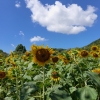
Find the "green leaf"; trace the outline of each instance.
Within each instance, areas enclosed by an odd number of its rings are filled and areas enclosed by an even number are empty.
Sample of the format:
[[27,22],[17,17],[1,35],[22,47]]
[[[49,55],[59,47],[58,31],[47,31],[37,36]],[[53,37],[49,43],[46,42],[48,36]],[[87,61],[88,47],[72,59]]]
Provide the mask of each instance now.
[[43,75],[41,74],[37,75],[33,78],[35,81],[42,81],[43,79]]
[[86,72],[95,85],[100,89],[100,78],[98,74],[93,72]]
[[63,89],[60,87],[56,88],[58,87],[55,88],[55,86],[49,95],[49,97],[53,100],[72,100],[71,96],[68,94],[70,93],[68,93]]
[[36,99],[32,97],[28,100],[36,100]]
[[70,87],[69,90],[70,88],[70,93],[74,93],[72,92],[76,91],[76,87]]
[[28,65],[27,69],[30,70],[33,68],[33,62],[30,62]]
[[[20,96],[21,100],[27,100],[29,96],[30,95],[35,93],[38,89],[37,85],[35,84],[37,83],[31,82],[26,82],[21,89],[21,94],[20,92],[21,95]],[[33,98],[33,100],[34,100],[34,99]]]
[[84,86],[86,87],[78,88],[75,92],[75,94],[79,100],[96,100],[97,99],[97,95],[98,95],[95,89],[88,86]]
[[3,100],[15,100],[11,97],[5,97],[5,99]]
[[22,77],[25,79],[31,80],[31,76],[29,76],[26,74]]

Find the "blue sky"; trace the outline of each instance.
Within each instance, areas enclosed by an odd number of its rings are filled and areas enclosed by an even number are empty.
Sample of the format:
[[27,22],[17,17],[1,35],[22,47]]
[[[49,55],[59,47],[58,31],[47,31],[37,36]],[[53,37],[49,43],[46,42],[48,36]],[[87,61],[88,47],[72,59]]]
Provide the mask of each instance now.
[[58,0],[60,1],[52,0],[0,0],[0,49],[1,49],[9,54],[10,50],[14,51],[15,49],[18,44],[22,44],[27,48],[25,49],[30,50],[30,46],[33,44],[42,45],[42,44],[47,45],[50,47],[57,48],[65,48],[65,49],[77,47],[82,47],[90,43],[95,40],[99,39],[100,37],[100,1],[98,0]]

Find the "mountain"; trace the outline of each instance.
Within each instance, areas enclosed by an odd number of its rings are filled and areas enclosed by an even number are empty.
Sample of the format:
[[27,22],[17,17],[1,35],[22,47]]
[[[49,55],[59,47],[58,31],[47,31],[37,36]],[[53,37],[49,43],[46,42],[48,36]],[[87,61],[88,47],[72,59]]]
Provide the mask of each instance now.
[[98,46],[100,49],[100,38],[96,40],[85,46],[80,48],[79,47],[66,49],[60,48],[53,48],[59,52],[63,52],[67,50],[73,49],[82,50],[80,49],[90,50],[91,48],[91,46]]
[[92,45],[100,47],[100,38],[96,40],[87,45],[81,48],[83,49],[90,50],[91,46],[94,46]]

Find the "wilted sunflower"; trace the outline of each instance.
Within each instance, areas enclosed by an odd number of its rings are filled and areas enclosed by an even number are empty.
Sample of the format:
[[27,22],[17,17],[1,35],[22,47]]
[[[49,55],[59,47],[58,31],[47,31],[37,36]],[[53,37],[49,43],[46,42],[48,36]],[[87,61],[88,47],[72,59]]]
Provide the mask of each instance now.
[[34,46],[34,44],[31,48],[32,50],[31,51],[33,55],[33,62],[39,64],[37,65],[43,66],[48,63],[49,59],[50,61],[51,54],[55,53],[54,52],[53,49],[48,48],[48,47],[47,45],[45,49],[43,46]]
[[97,69],[93,69],[92,72],[94,72],[98,74],[100,74],[100,68],[95,68]]
[[98,46],[92,46],[91,49],[93,51],[97,51],[98,50]]
[[51,78],[52,80],[57,82],[57,80],[58,82],[60,78],[58,72],[54,71],[53,73],[52,71]]
[[0,79],[4,79],[6,76],[6,72],[2,71],[0,71]]
[[79,52],[79,55],[82,57],[87,57],[89,55],[88,51],[84,50],[83,50]]

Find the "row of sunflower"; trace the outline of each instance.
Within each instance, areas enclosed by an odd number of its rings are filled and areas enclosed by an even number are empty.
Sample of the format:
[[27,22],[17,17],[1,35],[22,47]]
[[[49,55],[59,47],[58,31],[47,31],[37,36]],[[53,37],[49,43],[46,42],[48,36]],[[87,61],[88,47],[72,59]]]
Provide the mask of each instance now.
[[1,55],[0,60],[0,100],[88,100],[99,100],[100,98],[100,76],[99,78],[100,72],[100,48],[96,46],[92,46],[90,51],[74,49],[69,50],[62,53],[55,51],[47,46],[46,47],[42,46],[32,45],[30,51],[26,51],[25,54],[21,55],[14,54],[12,51],[9,56],[5,59],[3,59]]

